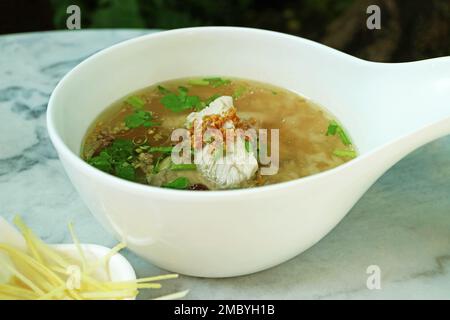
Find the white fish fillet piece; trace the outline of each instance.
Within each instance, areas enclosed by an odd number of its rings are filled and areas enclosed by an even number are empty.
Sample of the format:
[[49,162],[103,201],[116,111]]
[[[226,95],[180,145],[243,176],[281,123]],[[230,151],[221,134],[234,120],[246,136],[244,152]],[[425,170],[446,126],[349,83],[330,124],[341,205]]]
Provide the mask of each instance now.
[[245,151],[236,151],[227,154],[221,158],[217,158],[213,145],[205,145],[201,151],[201,159],[197,165],[198,170],[208,179],[216,183],[218,187],[223,189],[237,187],[243,182],[252,178],[258,169],[258,163],[253,153],[248,153]]
[[233,100],[231,96],[221,96],[216,99],[209,104],[209,106],[198,112],[194,112],[190,113],[186,119],[185,125],[188,129],[192,126],[195,120],[202,120],[205,116],[216,115],[225,115],[227,111],[233,107]]
[[[239,150],[235,147],[233,151],[220,158],[217,157],[213,145],[208,144],[203,146],[203,150],[197,151],[197,159],[201,159],[197,163],[197,168],[204,177],[213,182],[220,188],[231,188],[236,187],[243,182],[252,178],[258,169],[258,162],[252,151],[249,153],[243,150]],[[224,116],[229,109],[233,108],[233,99],[229,96],[222,96],[212,101],[209,106],[199,112],[194,112],[189,115],[186,120],[186,127],[190,128],[195,121],[202,120],[204,116],[215,115],[219,115]],[[227,121],[224,126],[228,129],[234,128],[234,123]]]

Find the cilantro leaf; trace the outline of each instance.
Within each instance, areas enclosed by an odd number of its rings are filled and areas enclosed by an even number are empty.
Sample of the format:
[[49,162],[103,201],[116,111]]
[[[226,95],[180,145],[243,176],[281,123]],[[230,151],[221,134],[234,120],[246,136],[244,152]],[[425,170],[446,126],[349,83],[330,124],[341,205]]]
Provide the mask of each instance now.
[[111,161],[113,164],[117,164],[121,163],[125,161],[131,156],[133,156],[134,146],[132,140],[118,139],[114,141],[112,145],[105,149],[105,150],[111,157]]
[[136,175],[135,170],[133,166],[127,162],[124,162],[116,166],[115,171],[116,176],[130,181],[135,181],[136,179]]
[[185,110],[183,101],[179,96],[174,93],[170,93],[170,94],[165,95],[160,101],[164,106],[165,107],[170,110],[176,112],[180,112],[184,110]]
[[93,157],[87,161],[89,164],[93,166],[102,171],[110,173],[112,172],[111,157],[106,151],[102,151],[98,156]]
[[99,155],[88,160],[87,162],[91,165],[102,171],[112,174],[118,177],[132,181],[136,181],[136,176],[135,169],[128,161],[133,158],[134,154],[134,146],[131,140],[117,139],[108,147],[101,151]]
[[200,104],[201,106],[201,101],[199,97],[197,96],[187,96],[185,102],[186,106],[188,106],[192,108],[197,108]]
[[141,110],[136,110],[135,112],[125,117],[125,124],[128,128],[132,129],[133,128],[137,128],[141,126],[143,126],[147,127],[152,126],[153,123],[151,122],[152,118],[152,114],[150,112]]
[[201,101],[198,96],[188,96],[188,88],[181,86],[178,89],[178,94],[172,92],[166,93],[160,101],[166,108],[172,111],[176,112],[180,112],[191,109],[197,109],[202,107]]

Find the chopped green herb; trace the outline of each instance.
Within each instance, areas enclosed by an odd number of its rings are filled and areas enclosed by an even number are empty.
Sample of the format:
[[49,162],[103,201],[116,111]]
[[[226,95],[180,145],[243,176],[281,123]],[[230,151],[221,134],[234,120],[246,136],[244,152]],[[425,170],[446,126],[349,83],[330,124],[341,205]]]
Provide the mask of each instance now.
[[344,158],[355,158],[357,155],[355,151],[351,150],[336,150],[332,153],[336,156]]
[[136,175],[134,167],[130,164],[126,162],[124,162],[117,166],[116,167],[116,175],[121,178],[132,181],[135,181],[136,179]]
[[247,90],[246,87],[242,86],[239,87],[235,90],[233,94],[233,98],[237,99],[238,98],[242,96],[245,92]]
[[133,156],[134,146],[131,140],[120,139],[116,139],[112,144],[112,145],[104,149],[104,151],[108,153],[111,157],[112,158],[112,162],[115,164],[121,163],[125,161],[131,156]]
[[198,86],[207,86],[209,85],[209,81],[202,79],[192,79],[187,82],[191,85]]
[[193,170],[196,170],[197,168],[198,167],[194,164],[176,164],[172,163],[170,167],[170,170],[175,171]]
[[197,107],[201,106],[201,101],[199,97],[197,96],[187,96],[186,99],[186,106],[193,108],[199,108]]
[[93,166],[102,171],[110,173],[110,171],[111,173],[113,168],[111,162],[111,157],[107,152],[103,151],[99,154],[99,155],[88,160],[88,163]]
[[326,133],[327,136],[334,135],[338,134],[341,140],[344,145],[350,145],[352,144],[351,141],[343,129],[337,122],[333,120],[333,121],[330,122]]
[[87,161],[88,163],[96,168],[105,172],[110,173],[122,178],[133,181],[135,180],[135,170],[130,163],[134,156],[134,146],[131,140],[127,140],[117,139],[108,147],[101,151],[99,155],[88,160]]
[[172,146],[166,147],[164,146],[160,146],[162,147],[151,147],[149,148],[149,152],[154,152],[171,153],[173,149],[173,147]]
[[245,148],[247,153],[251,153],[250,152],[252,148],[252,145],[250,141],[249,140],[245,140]]
[[197,109],[202,107],[201,101],[198,96],[188,96],[188,88],[180,86],[178,89],[178,94],[169,91],[169,92],[164,91],[165,95],[160,101],[165,107],[175,112],[179,112],[190,109]]
[[210,78],[204,78],[203,80],[208,82],[209,84],[210,85],[215,88],[225,85],[230,84],[231,82],[230,80],[221,78],[219,77],[212,77]]
[[272,91],[273,96],[274,95],[277,95],[279,93],[276,91]]
[[328,136],[337,134],[336,133],[336,131],[339,126],[333,119],[329,124],[326,134]]
[[135,112],[125,117],[125,124],[129,129],[137,128],[141,126],[147,127],[151,127],[159,125],[160,124],[150,121],[152,120],[152,116],[151,112],[140,110],[136,110]]
[[231,83],[231,81],[227,79],[224,79],[220,77],[208,77],[210,78],[196,79],[192,79],[187,82],[191,85],[198,86],[206,86],[210,85],[215,88]]
[[142,108],[145,104],[144,100],[137,96],[130,96],[125,102],[129,104],[136,109],[138,109]]
[[160,93],[164,94],[168,94],[172,92],[171,91],[164,87],[160,85],[157,86],[159,87],[157,87]]
[[162,187],[166,188],[177,189],[181,189],[179,190],[186,189],[189,185],[189,181],[188,179],[184,177],[180,177],[168,183],[162,185]]
[[344,130],[340,127],[339,126],[336,130],[341,139],[341,140],[344,144],[345,145],[351,145],[351,142]]
[[183,97],[186,97],[188,93],[189,90],[187,90],[189,89],[183,86],[179,86],[178,89],[179,95]]
[[215,88],[231,83],[231,81],[227,79],[225,79],[218,77],[209,77],[211,78],[196,79],[192,79],[187,82],[191,85],[198,86],[206,86],[210,85]]
[[182,111],[185,109],[184,102],[177,94],[173,93],[169,93],[164,96],[160,101],[165,107],[173,111],[178,112]]

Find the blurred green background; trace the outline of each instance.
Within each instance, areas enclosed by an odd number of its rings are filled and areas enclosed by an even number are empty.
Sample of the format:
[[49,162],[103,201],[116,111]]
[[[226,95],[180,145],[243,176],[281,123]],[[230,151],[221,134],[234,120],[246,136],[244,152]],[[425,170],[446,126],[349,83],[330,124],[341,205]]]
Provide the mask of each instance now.
[[[317,41],[362,58],[377,61],[408,61],[450,55],[450,0],[305,0],[287,1],[235,0],[224,1],[202,0],[32,0],[0,0],[0,33],[61,29],[65,29],[67,16],[66,9],[71,4],[79,5],[82,13],[82,28],[148,28],[169,29],[194,26],[219,25],[253,27],[274,30],[297,35]],[[380,5],[382,15],[382,30],[367,30],[366,25],[366,8],[372,4]]]

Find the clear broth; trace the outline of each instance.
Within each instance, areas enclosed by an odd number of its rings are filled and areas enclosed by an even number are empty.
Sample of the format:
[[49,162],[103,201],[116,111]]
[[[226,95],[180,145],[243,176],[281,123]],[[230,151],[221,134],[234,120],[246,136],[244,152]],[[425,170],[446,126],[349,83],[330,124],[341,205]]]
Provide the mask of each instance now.
[[[334,168],[352,159],[334,154],[337,149],[355,153],[353,146],[345,143],[339,135],[326,135],[331,121],[335,120],[329,113],[313,102],[293,92],[264,83],[241,79],[229,79],[229,83],[216,87],[209,85],[191,85],[188,79],[177,79],[158,84],[175,92],[180,85],[189,89],[189,95],[196,95],[203,101],[214,95],[225,96],[232,96],[240,93],[239,97],[232,98],[240,119],[253,119],[256,128],[279,129],[280,136],[279,147],[279,170],[275,175],[261,176],[258,172],[252,180],[240,184],[241,188],[273,184],[293,180]],[[127,101],[128,96],[110,106],[96,119],[86,135],[82,150],[82,157],[88,161],[100,153],[112,140],[121,139],[142,142],[144,139],[149,146],[169,146],[173,144],[170,140],[171,133],[174,129],[183,127],[186,117],[192,110],[176,113],[166,108],[160,101],[163,95],[156,84],[132,94],[145,102],[143,110],[152,112],[154,120],[161,125],[149,128],[142,127],[129,129],[125,126],[124,119],[136,110]],[[179,177],[187,177],[192,185],[206,185],[208,189],[218,189],[197,171],[188,172],[184,171],[175,172],[168,170],[149,175],[149,167],[155,166],[157,160],[162,158],[162,154],[152,154],[152,162],[149,158],[144,168],[136,168],[136,182],[160,186]]]

